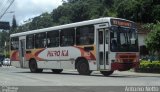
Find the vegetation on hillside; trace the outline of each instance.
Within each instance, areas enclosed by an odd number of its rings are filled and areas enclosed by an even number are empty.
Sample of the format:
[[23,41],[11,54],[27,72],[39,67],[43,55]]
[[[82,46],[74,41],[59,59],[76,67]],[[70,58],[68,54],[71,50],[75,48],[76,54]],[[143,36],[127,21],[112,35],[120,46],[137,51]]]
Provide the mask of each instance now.
[[[62,0],[63,2],[63,4],[57,8],[55,9],[50,13],[46,12],[42,14],[41,15],[28,20],[30,22],[27,22],[23,25],[21,25],[16,28],[10,32],[11,33],[21,32],[31,30],[49,27],[53,26],[58,25],[76,22],[86,20],[98,18],[103,17],[116,17],[128,19],[139,23],[152,23],[155,25],[157,25],[157,27],[150,29],[153,30],[157,30],[156,32],[152,31],[151,32],[147,40],[146,41],[147,45],[151,50],[152,48],[156,50],[158,49],[155,49],[155,46],[151,46],[159,39],[154,39],[152,35],[160,37],[160,36],[156,34],[160,34],[159,27],[160,25],[154,23],[158,23],[156,22],[160,21],[160,5],[158,0]],[[0,41],[2,46],[1,47],[2,49],[5,39],[2,37],[5,36],[6,38],[6,34],[3,30],[2,32],[0,32],[1,41]],[[150,41],[154,40],[153,42]],[[153,44],[151,45],[148,44]],[[154,44],[157,45],[159,44]]]
[[63,3],[62,5],[55,9],[50,13],[44,13],[32,19],[32,21],[23,25],[19,26],[17,30],[14,32],[18,32],[31,30],[48,27],[58,25],[76,22],[103,17],[118,17],[128,19],[136,22],[147,23],[156,23],[159,19],[160,21],[160,4],[158,4],[152,0],[66,0],[63,1]]

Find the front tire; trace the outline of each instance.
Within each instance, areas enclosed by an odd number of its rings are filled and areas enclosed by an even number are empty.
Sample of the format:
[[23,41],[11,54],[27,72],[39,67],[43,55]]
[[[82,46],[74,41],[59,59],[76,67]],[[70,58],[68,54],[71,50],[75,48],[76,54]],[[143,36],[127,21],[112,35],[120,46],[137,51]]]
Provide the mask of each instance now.
[[44,70],[42,69],[38,69],[37,64],[38,63],[34,60],[31,60],[29,63],[29,67],[31,72],[34,73],[40,73]]
[[62,69],[52,69],[52,72],[58,74],[62,72],[64,70]]
[[77,65],[77,69],[80,75],[89,75],[93,72],[89,70],[89,65],[87,61],[88,60],[82,59],[78,61]]
[[103,74],[104,76],[108,76],[111,75],[114,71],[100,71],[102,75]]

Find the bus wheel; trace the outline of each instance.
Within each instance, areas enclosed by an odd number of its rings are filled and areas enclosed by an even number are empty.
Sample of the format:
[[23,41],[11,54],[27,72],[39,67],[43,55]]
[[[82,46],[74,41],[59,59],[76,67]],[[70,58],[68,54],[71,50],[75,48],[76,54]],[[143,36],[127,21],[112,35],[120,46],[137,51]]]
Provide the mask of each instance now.
[[52,72],[58,74],[62,72],[64,70],[62,69],[52,69]]
[[29,63],[29,67],[31,72],[34,73],[40,73],[44,70],[43,69],[39,69],[37,68],[37,64],[35,60],[31,60]]
[[77,69],[80,75],[90,75],[92,71],[89,70],[89,66],[86,60],[82,59],[79,61],[78,61],[77,65]]
[[103,74],[104,76],[108,76],[111,75],[114,71],[100,71],[102,75]]

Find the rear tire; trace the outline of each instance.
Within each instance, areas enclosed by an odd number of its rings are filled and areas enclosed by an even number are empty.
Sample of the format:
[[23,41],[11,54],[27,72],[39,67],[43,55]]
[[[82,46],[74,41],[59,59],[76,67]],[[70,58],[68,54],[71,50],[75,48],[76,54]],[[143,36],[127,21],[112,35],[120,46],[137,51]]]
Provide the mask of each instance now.
[[80,59],[77,64],[77,71],[78,71],[80,75],[89,75],[93,72],[90,70],[89,69],[89,65],[87,61],[88,60],[82,59]]
[[37,64],[38,63],[34,60],[31,60],[29,63],[29,67],[31,72],[34,73],[40,73],[44,70],[42,69],[38,69]]
[[62,72],[64,70],[62,69],[52,69],[52,72],[58,74]]
[[103,74],[104,76],[108,76],[111,75],[114,71],[100,71],[102,75]]

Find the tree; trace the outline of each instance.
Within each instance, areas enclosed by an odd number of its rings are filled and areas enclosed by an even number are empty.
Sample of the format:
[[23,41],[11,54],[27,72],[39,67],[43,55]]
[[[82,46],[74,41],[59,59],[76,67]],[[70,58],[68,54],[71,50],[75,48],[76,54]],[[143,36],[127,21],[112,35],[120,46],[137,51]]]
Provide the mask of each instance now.
[[138,18],[142,17],[138,14],[140,14],[140,6],[141,8],[140,2],[139,2],[136,0],[117,0],[119,1],[115,2],[115,8],[117,12],[117,16],[121,18],[125,18],[133,21],[139,21],[139,19]]
[[160,6],[159,4],[155,4],[154,0],[113,0],[115,1],[114,6],[115,4],[115,8],[117,12],[117,16],[119,17],[128,19],[133,21],[145,23],[154,23],[152,22],[156,23],[157,20],[160,20]]
[[156,23],[156,21],[160,20],[160,5],[154,2],[156,0],[62,0],[63,2],[63,4],[57,8],[55,9],[50,13],[44,13],[37,17],[33,18],[31,22],[25,24],[18,27],[18,31],[15,32],[18,32],[32,30],[42,28],[58,25],[65,24],[82,21],[92,19],[103,17],[118,17],[131,20],[136,22],[147,23],[152,23],[152,22]]
[[156,23],[158,24],[149,24],[148,28],[150,28],[152,30],[148,35],[145,41],[146,44],[148,49],[152,52],[154,53],[157,52],[160,57],[160,47],[159,49],[160,43],[160,22]]
[[29,25],[29,29],[27,30],[31,30],[44,28],[48,27],[53,26],[53,21],[51,15],[52,14],[50,14],[46,12],[46,13],[41,14],[41,15],[34,18],[33,19],[31,23],[31,25]]
[[12,24],[12,28],[14,31],[17,27],[17,24],[15,15],[13,15]]
[[9,34],[15,33],[17,30],[18,26],[16,20],[15,15],[13,15],[11,28],[9,32]]
[[80,1],[75,2],[77,3],[72,4],[71,11],[72,9],[71,17],[71,21],[76,22],[83,21],[89,19],[88,10],[87,12],[89,4],[87,4],[87,3],[80,0]]
[[154,5],[153,8],[151,15],[153,19],[153,23],[154,22],[160,21],[160,4],[158,5]]
[[6,30],[2,30],[0,33],[0,51],[2,54],[4,50],[6,50],[5,42],[6,43],[7,42],[8,44],[9,40],[9,34]]

